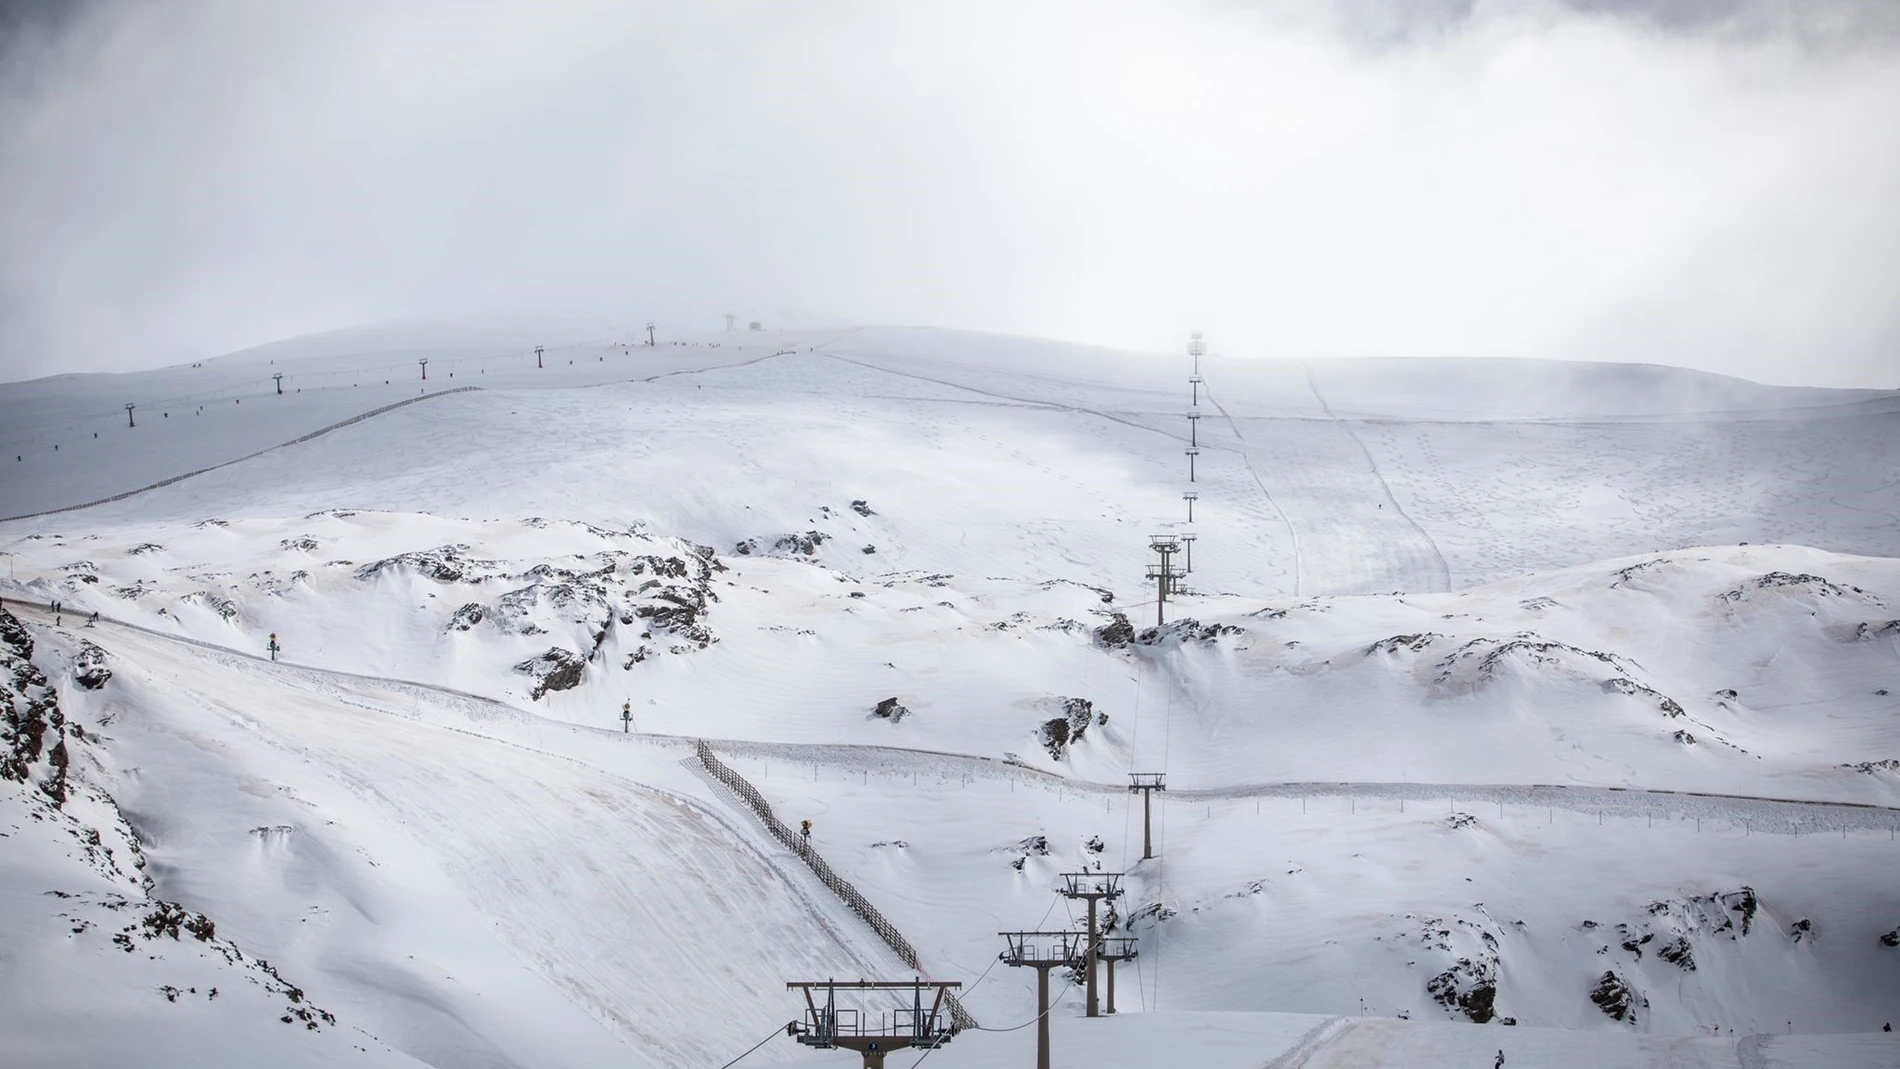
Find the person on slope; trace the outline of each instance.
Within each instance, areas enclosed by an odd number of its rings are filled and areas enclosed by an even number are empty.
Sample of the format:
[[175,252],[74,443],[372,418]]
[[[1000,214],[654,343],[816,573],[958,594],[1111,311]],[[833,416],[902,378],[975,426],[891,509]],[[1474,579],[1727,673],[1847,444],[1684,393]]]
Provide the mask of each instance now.
[[1494,1069],[1501,1069],[1505,1062],[1504,1052],[1501,1049],[1497,1052],[1494,1064]]
[[803,838],[806,843],[809,843],[813,825],[811,820],[807,819],[801,822],[801,829]]

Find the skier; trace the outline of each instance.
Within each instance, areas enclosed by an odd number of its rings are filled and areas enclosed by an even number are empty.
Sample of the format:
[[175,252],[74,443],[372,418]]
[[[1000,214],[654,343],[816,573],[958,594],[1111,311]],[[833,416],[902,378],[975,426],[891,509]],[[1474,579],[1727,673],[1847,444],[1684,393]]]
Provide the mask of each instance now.
[[91,615],[86,627],[93,627],[98,621],[99,617],[99,613],[96,609]]
[[1882,1032],[1892,1032],[1892,1027],[1890,1022],[1883,1024]]
[[274,632],[269,635],[268,649],[270,658],[273,662],[277,660],[277,655],[281,648]]
[[808,843],[811,836],[812,828],[812,821],[808,819],[802,821],[801,825],[802,835],[805,842]]
[[1497,1052],[1494,1064],[1494,1069],[1501,1069],[1505,1062],[1505,1056],[1501,1049]]

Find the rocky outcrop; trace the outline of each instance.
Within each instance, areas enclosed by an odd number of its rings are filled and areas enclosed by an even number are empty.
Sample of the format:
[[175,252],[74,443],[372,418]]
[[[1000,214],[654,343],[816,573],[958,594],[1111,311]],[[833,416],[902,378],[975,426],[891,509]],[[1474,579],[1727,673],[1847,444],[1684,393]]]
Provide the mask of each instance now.
[[1134,644],[1155,646],[1172,643],[1179,644],[1196,643],[1209,644],[1224,636],[1245,633],[1241,627],[1227,624],[1204,624],[1192,618],[1185,618],[1169,622],[1165,626],[1142,629],[1133,639]]
[[0,724],[0,779],[30,785],[56,806],[64,803],[68,797],[67,775],[66,720],[60,708],[56,691],[33,661],[35,643],[25,627],[9,612],[0,608],[0,684],[0,702],[4,703],[5,722]]
[[1434,633],[1427,632],[1414,634],[1395,635],[1371,644],[1363,652],[1367,657],[1379,652],[1389,655],[1396,654],[1402,649],[1414,652],[1422,652],[1433,642],[1445,636]]
[[1627,1022],[1634,1025],[1638,1022],[1638,1009],[1647,1010],[1648,1000],[1633,988],[1614,970],[1604,972],[1591,992],[1589,997],[1605,1015],[1614,1020]]
[[539,700],[548,692],[572,689],[580,683],[586,661],[575,652],[559,647],[551,647],[546,652],[513,666],[515,671],[530,676],[533,680],[530,691],[531,700]]
[[366,564],[358,568],[355,574],[359,580],[367,580],[392,572],[411,571],[440,583],[462,582],[480,569],[493,567],[495,562],[472,559],[467,555],[470,547],[465,544],[455,544],[401,554]]
[[1094,643],[1105,648],[1124,648],[1134,641],[1136,632],[1133,626],[1124,614],[1115,613],[1111,615],[1110,622],[1094,629]]
[[103,689],[112,677],[105,651],[91,642],[82,640],[73,661],[74,681],[83,689],[95,691]]
[[1045,721],[1038,728],[1038,739],[1054,760],[1061,761],[1070,746],[1080,743],[1091,724],[1106,724],[1106,713],[1097,714],[1091,701],[1081,698],[1065,697],[1058,699],[1063,714]]
[[752,555],[764,552],[776,555],[796,554],[806,556],[815,556],[824,542],[830,537],[827,533],[815,530],[803,532],[794,532],[776,537],[767,550],[762,550],[759,538],[749,538],[734,544],[735,555]]
[[1495,1018],[1501,968],[1500,942],[1486,918],[1471,920],[1459,917],[1443,918],[1406,915],[1417,927],[1400,935],[1400,941],[1416,944],[1421,954],[1439,956],[1450,963],[1426,982],[1426,992],[1453,1015],[1477,1023],[1489,1023]]
[[911,713],[909,709],[900,703],[897,697],[893,696],[877,703],[870,714],[874,717],[885,719],[895,724]]

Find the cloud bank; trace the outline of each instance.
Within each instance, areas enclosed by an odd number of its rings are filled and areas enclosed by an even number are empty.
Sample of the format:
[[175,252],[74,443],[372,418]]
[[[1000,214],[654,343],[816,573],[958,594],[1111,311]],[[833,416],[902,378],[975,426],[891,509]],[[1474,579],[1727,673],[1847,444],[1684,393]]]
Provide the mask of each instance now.
[[1740,0],[1693,3],[906,3],[700,4],[97,0],[20,6],[0,29],[0,378],[152,366],[354,323],[411,315],[606,315],[713,323],[717,313],[953,326],[1174,351],[1186,329],[1202,329],[1232,356],[1522,356],[1671,363],[1785,383],[1900,387],[1900,8],[1874,4]]

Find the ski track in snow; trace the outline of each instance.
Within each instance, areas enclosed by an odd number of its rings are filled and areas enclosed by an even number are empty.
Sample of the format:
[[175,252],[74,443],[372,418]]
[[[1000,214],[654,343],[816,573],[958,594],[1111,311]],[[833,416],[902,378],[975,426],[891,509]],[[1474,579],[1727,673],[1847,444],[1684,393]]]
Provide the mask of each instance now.
[[[1198,788],[1171,786],[1167,792],[1175,798],[1203,800],[1357,798],[1397,801],[1465,801],[1562,810],[1575,813],[1753,822],[1750,829],[1770,834],[1892,830],[1900,826],[1900,808],[1867,804],[1653,788],[1600,787],[1541,784],[1281,781]],[[862,744],[773,742],[705,737],[719,752],[742,757],[780,760],[850,771],[896,774],[923,771],[1038,783],[1081,794],[1122,796],[1126,785],[1079,780],[981,755]],[[493,698],[424,682],[346,672],[267,657],[102,616],[99,623],[194,647],[234,663],[240,662],[314,680],[334,680],[386,689],[409,696],[436,695],[476,706],[467,713],[474,724],[496,721],[544,730],[610,738],[621,733],[551,719]],[[678,746],[686,753],[696,737],[635,731],[630,738]],[[14,598],[4,602],[11,612],[28,606],[43,619],[51,615],[48,605]],[[524,745],[505,736],[464,727],[451,729],[514,746]]]

